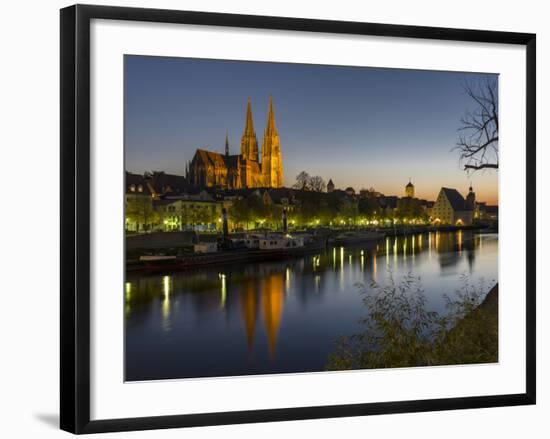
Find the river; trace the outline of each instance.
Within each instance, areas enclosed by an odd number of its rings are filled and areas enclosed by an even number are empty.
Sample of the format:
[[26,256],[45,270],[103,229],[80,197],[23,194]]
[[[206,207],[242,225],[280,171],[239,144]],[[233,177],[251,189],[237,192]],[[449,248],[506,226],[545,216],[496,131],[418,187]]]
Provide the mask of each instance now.
[[125,372],[126,381],[322,371],[338,337],[355,333],[359,330],[359,321],[365,314],[361,291],[373,283],[386,284],[390,275],[397,281],[409,274],[419,277],[431,309],[445,314],[445,294],[453,294],[460,286],[466,276],[470,284],[482,285],[486,293],[498,280],[498,235],[459,231],[455,232],[441,232],[386,239],[378,243],[345,247],[330,247],[322,252],[285,261],[238,264],[201,268],[191,271],[156,275],[128,273],[125,288]]

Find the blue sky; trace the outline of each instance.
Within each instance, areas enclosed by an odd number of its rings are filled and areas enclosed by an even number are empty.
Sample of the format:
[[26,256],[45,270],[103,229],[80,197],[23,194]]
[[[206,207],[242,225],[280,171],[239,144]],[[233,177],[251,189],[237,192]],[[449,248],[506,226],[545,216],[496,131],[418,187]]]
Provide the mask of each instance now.
[[337,187],[373,187],[384,193],[401,195],[410,176],[419,196],[434,200],[441,186],[455,187],[464,195],[471,180],[480,200],[497,203],[497,173],[493,171],[468,175],[459,167],[457,151],[451,151],[457,139],[460,117],[474,105],[462,90],[463,81],[477,80],[478,74],[297,64],[134,56],[125,56],[125,141],[126,169],[133,172],[163,170],[170,173],[183,174],[186,162],[198,147],[222,152],[227,129],[232,153],[238,153],[243,129],[247,99],[251,98],[255,129],[260,146],[265,125],[269,95],[272,94],[284,165],[285,185],[291,186],[302,169],[312,175],[320,175],[327,181],[331,177]]

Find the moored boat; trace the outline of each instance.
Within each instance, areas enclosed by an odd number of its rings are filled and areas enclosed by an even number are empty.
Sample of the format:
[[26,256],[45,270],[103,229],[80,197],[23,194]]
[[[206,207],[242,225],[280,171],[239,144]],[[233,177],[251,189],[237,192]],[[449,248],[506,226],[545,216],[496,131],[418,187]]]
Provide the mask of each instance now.
[[134,267],[134,270],[140,270],[153,272],[174,271],[184,270],[201,266],[252,261],[264,261],[284,259],[319,251],[325,247],[323,241],[311,241],[305,244],[302,239],[285,239],[287,245],[276,248],[265,248],[249,249],[245,248],[229,250],[223,250],[213,253],[192,254],[183,256],[144,256],[140,258],[141,268]]
[[368,231],[370,232],[349,232],[340,234],[330,239],[329,240],[329,244],[337,246],[379,241],[385,238],[386,234],[382,232]]

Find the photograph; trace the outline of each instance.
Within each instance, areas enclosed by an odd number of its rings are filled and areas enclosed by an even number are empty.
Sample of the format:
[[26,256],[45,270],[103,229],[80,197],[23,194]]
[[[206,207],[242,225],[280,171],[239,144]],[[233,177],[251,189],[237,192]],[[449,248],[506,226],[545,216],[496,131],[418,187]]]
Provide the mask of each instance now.
[[124,374],[125,382],[300,373],[340,373],[351,370],[479,365],[499,362],[499,232],[499,74],[491,72],[462,72],[314,64],[133,55],[124,54],[124,191],[125,276],[119,292],[124,304]]

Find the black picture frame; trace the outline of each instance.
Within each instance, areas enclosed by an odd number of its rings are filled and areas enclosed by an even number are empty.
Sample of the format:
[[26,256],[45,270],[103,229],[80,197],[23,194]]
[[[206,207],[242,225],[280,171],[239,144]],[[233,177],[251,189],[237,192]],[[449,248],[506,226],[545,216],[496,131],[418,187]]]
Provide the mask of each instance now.
[[[76,434],[181,427],[355,416],[536,404],[536,323],[535,306],[536,252],[535,187],[536,129],[536,34],[320,20],[119,7],[75,5],[60,10],[60,57],[61,204],[61,233],[60,364],[60,425],[62,429]],[[527,151],[526,220],[526,392],[516,394],[342,405],[145,417],[122,419],[90,420],[90,135],[90,23],[92,19],[122,20],[314,32],[509,44],[526,46],[526,145]]]

